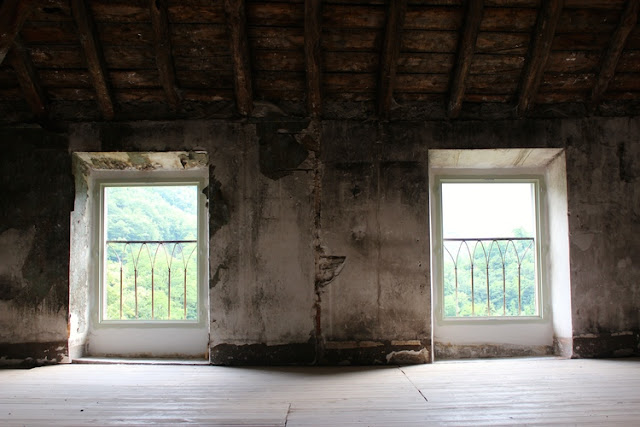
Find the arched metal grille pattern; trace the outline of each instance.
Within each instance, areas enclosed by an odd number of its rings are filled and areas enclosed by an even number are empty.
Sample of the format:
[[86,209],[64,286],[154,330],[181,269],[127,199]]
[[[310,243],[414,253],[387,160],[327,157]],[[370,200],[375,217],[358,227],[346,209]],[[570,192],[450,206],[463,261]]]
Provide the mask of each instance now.
[[517,316],[538,316],[538,290],[536,272],[536,260],[535,239],[527,237],[513,237],[509,238],[443,238],[443,261],[445,317],[494,317]]
[[129,241],[111,240],[106,242],[105,253],[105,281],[106,303],[105,320],[183,320],[188,321],[197,320],[198,293],[197,288],[197,240],[149,241]]

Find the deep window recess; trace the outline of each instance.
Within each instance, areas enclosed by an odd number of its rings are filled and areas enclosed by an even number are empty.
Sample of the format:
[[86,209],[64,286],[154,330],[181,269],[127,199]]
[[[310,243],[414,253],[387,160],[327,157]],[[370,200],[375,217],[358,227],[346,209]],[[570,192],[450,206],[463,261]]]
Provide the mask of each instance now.
[[101,193],[102,205],[101,284],[101,321],[154,321],[191,322],[198,321],[198,234],[198,183],[193,183],[117,184],[102,184]]
[[537,204],[538,180],[480,179],[444,179],[440,181],[442,232],[442,298],[444,302],[443,319],[470,318],[494,318],[539,317],[541,312],[538,267],[538,211]]

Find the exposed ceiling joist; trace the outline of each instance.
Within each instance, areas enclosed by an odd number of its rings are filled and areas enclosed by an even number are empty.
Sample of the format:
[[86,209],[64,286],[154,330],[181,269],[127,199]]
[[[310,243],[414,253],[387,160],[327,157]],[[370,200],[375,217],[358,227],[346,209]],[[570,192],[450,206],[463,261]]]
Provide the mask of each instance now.
[[628,36],[636,25],[638,18],[640,0],[628,0],[618,25],[601,60],[601,67],[598,77],[591,94],[591,109],[596,108],[600,103],[607,88],[614,75]]
[[527,112],[533,102],[538,90],[550,52],[557,24],[559,20],[564,4],[564,0],[543,0],[542,5],[537,17],[534,33],[531,40],[529,52],[519,87],[519,95],[517,107],[517,113],[520,117]]
[[321,0],[305,0],[304,44],[307,94],[307,108],[311,117],[316,117],[320,116],[322,107],[321,78],[320,55],[321,13]]
[[[640,113],[640,0],[538,0],[394,1],[366,0],[333,1],[163,0],[92,1],[69,0],[0,0],[0,41],[7,55],[0,72],[0,124],[33,120],[36,102],[26,100],[28,70],[22,73],[22,84],[9,63],[14,36],[18,35],[48,98],[46,107],[57,120],[94,120],[115,115],[120,120],[163,120],[265,116],[267,110],[287,116],[332,119],[392,120],[503,119],[519,114],[540,117],[577,117],[600,113],[609,116],[632,116]],[[260,112],[251,112],[254,98],[262,100]],[[23,25],[20,16],[32,2],[33,6]]]
[[7,54],[11,48],[16,37],[20,31],[24,23],[34,6],[36,0],[4,0],[0,9],[0,64],[2,64]]
[[169,28],[167,0],[149,0],[150,6],[150,11],[154,37],[155,53],[156,62],[159,73],[159,78],[169,103],[174,109],[178,107],[180,102],[180,97],[176,82],[175,70],[172,52]]
[[459,44],[456,63],[453,73],[448,108],[449,117],[454,118],[458,117],[461,110],[464,95],[466,87],[466,78],[469,72],[470,67],[474,52],[483,12],[483,0],[469,0],[468,2],[462,34]]
[[92,79],[96,94],[99,107],[105,119],[110,120],[114,118],[114,106],[113,95],[110,86],[103,53],[97,34],[93,18],[84,0],[71,0],[71,7],[73,16],[77,26],[80,42],[83,49],[87,64],[89,73]]
[[384,119],[388,118],[392,104],[400,45],[401,35],[407,8],[407,0],[398,0],[389,2],[389,6],[381,57],[378,91],[378,115]]
[[246,16],[244,0],[225,0],[224,3],[230,37],[230,47],[232,59],[234,67],[234,87],[238,112],[242,115],[250,115],[253,108],[253,100],[252,81],[248,41],[246,26]]
[[45,119],[47,115],[47,100],[29,55],[18,36],[14,40],[13,47],[7,56],[7,60],[14,70],[26,101],[34,114],[39,119]]

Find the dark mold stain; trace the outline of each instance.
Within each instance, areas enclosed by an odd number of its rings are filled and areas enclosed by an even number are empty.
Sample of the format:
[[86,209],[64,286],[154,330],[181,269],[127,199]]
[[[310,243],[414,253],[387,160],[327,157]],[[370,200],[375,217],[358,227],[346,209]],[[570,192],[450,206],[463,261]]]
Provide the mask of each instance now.
[[400,190],[400,200],[403,205],[414,206],[422,208],[427,198],[428,181],[428,177],[424,167],[419,162],[382,162],[380,166],[381,172],[381,179],[386,192]]
[[485,344],[471,345],[458,345],[439,343],[434,343],[435,355],[435,360],[466,359],[489,358],[518,357],[524,357],[547,356],[554,355],[554,346],[550,345],[530,346]]
[[636,153],[633,152],[633,147],[631,147],[631,152],[629,152],[629,143],[619,143],[618,146],[619,176],[621,181],[625,183],[631,183],[637,180],[640,175],[638,166],[640,165],[638,153],[639,150],[636,147]]
[[22,286],[17,280],[17,278],[7,275],[0,275],[0,301],[6,301],[14,299],[19,293]]
[[226,280],[228,273],[228,267],[226,264],[222,263],[222,264],[218,265],[214,274],[211,278],[210,280],[210,284],[209,288],[212,289],[217,285],[223,281],[227,281]]
[[256,127],[259,139],[259,160],[260,170],[263,175],[271,179],[276,180],[291,174],[297,168],[307,159],[309,152],[305,146],[297,142],[293,134],[285,132],[281,129],[287,126],[281,126],[276,123],[263,123]]
[[208,202],[209,210],[209,233],[212,238],[221,228],[229,223],[230,219],[230,211],[225,197],[222,192],[222,183],[215,178],[214,171],[215,167],[210,164],[209,171]]
[[100,140],[102,144],[102,149],[105,151],[137,151],[133,145],[127,142],[135,133],[133,128],[129,124],[121,123],[116,124],[112,123],[100,127]]
[[356,346],[349,348],[326,348],[319,364],[324,365],[361,365],[412,364],[419,364],[426,363],[424,352],[430,355],[430,348],[427,340],[421,340],[420,344],[394,344],[391,340],[378,341],[375,346]]
[[41,148],[42,140],[52,140],[52,146],[63,145],[59,139],[66,139],[40,130],[39,133],[15,131],[12,138],[13,144],[4,146],[0,161],[0,170],[4,171],[0,179],[0,234],[9,229],[26,230],[35,228],[34,242],[22,267],[23,283],[14,283],[12,278],[2,278],[2,299],[11,300],[19,307],[39,307],[43,300],[47,298],[47,309],[57,311],[68,307],[68,283],[70,236],[69,216],[74,204],[74,181],[71,172],[71,157],[65,148]]
[[262,365],[270,365],[274,366],[283,365],[310,365],[314,363],[315,359],[315,352],[314,343],[311,339],[308,343],[295,343],[279,345],[255,344],[237,345],[221,343],[211,348],[211,363],[217,365],[241,366]]
[[623,333],[601,332],[588,337],[573,337],[573,358],[596,358],[617,357],[636,356],[640,355],[640,330],[635,330]]
[[[57,341],[55,342],[32,342],[12,344],[6,344],[0,343],[0,367],[19,368],[31,368],[39,366],[50,365],[62,362],[68,354],[67,341]],[[15,360],[17,364],[11,363]]]

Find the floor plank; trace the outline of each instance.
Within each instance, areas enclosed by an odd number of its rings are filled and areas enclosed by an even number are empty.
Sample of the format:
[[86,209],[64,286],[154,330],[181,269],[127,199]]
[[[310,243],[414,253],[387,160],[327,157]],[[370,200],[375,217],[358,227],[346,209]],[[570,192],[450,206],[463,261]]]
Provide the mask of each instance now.
[[158,365],[98,364],[62,365],[24,370],[0,370],[0,425],[45,425],[184,424],[286,426],[385,425],[506,425],[521,424],[544,425],[634,425],[640,417],[640,359],[596,360],[563,360],[550,359],[520,359],[450,362],[404,367],[381,367],[239,368],[192,365]]

